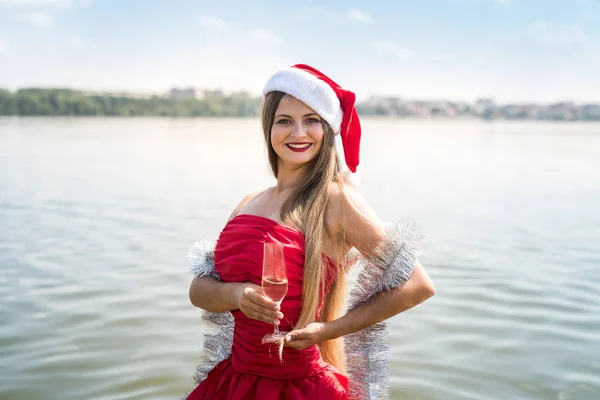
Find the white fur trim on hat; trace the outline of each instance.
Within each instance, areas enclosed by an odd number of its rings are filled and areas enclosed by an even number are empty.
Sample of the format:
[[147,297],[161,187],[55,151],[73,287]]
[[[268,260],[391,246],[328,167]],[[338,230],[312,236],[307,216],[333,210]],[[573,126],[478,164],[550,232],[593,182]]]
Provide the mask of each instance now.
[[280,70],[270,77],[263,89],[263,95],[273,91],[280,91],[290,95],[303,102],[321,116],[324,120],[328,122],[336,133],[339,132],[343,116],[343,112],[340,106],[340,102],[336,94],[329,84],[323,81],[312,74],[299,68],[290,67],[285,69]]

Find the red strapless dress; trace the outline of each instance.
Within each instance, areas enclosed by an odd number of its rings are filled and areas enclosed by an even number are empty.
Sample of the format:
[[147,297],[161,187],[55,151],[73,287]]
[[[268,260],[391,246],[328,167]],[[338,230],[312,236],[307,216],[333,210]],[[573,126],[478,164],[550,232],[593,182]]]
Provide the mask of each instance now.
[[[191,400],[210,399],[228,399],[232,400],[253,399],[270,400],[299,399],[347,399],[348,377],[323,360],[317,346],[312,346],[301,351],[285,347],[283,353],[283,362],[279,357],[277,346],[261,343],[262,337],[273,331],[273,325],[247,318],[240,310],[232,311],[235,324],[231,356],[218,364],[187,398]],[[240,214],[228,222],[220,234],[214,253],[215,269],[224,282],[251,282],[260,286],[262,274],[263,242],[278,241],[284,245],[289,286],[287,294],[281,305],[281,311],[285,315],[280,325],[281,331],[290,331],[296,323],[301,311],[304,256],[304,236],[300,231],[280,224],[274,220],[256,215]],[[326,285],[330,284],[334,276],[334,266],[330,259],[326,259],[331,271],[328,275]]]

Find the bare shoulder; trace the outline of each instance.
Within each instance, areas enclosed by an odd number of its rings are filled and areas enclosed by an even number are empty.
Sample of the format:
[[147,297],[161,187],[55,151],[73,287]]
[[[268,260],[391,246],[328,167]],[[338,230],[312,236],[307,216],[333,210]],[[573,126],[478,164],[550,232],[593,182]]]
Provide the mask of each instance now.
[[368,226],[373,229],[382,226],[382,222],[363,196],[356,187],[349,185],[344,185],[332,184],[330,188],[329,197],[329,203],[327,208],[326,221],[329,228],[333,233],[346,235],[348,230],[356,231]]
[[243,207],[250,203],[251,202],[255,199],[263,195],[268,189],[261,189],[263,190],[258,190],[250,193],[243,197],[242,199],[235,208],[231,214],[228,220],[232,219],[239,214]]
[[379,218],[367,201],[357,188],[351,185],[342,185],[334,184],[330,186],[328,210],[332,217],[336,219],[342,219],[346,216],[350,215],[351,216],[357,214],[367,218],[379,221]]

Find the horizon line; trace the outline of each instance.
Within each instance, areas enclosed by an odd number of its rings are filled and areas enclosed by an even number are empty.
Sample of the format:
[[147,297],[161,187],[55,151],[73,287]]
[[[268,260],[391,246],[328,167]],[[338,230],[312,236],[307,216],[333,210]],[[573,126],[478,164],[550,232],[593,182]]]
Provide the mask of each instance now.
[[[181,90],[183,91],[191,89],[200,94],[207,92],[220,92],[228,96],[236,94],[246,94],[256,98],[261,98],[262,95],[245,89],[233,90],[229,90],[221,88],[198,88],[191,86],[173,86],[168,89],[160,91],[154,90],[101,89],[88,89],[66,86],[35,85],[18,87],[12,90],[10,88],[0,85],[0,90],[4,89],[11,93],[15,93],[21,90],[30,90],[34,89],[49,90],[67,90],[89,94],[99,94],[126,97],[129,95],[133,98],[137,96],[160,97],[168,97],[173,90]],[[498,104],[511,105],[537,105],[541,104],[548,105],[563,104],[586,105],[600,105],[600,98],[597,100],[590,100],[578,101],[570,99],[540,100],[514,101],[496,101],[495,96],[485,95],[478,96],[470,100],[461,100],[441,97],[429,98],[405,97],[399,94],[369,94],[361,97],[357,96],[357,104],[376,98],[385,99],[395,99],[409,101],[426,102],[475,103],[479,101],[492,101]],[[195,96],[197,100],[203,98]]]

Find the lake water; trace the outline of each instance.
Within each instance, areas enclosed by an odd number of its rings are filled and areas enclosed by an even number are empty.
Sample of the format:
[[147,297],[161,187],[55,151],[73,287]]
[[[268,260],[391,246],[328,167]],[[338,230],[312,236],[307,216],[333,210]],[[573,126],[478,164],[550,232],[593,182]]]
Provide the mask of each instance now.
[[[202,347],[201,311],[189,305],[186,251],[195,239],[215,239],[234,206],[245,193],[271,184],[258,119],[90,119],[0,118],[0,399],[177,399],[192,387],[192,377]],[[426,234],[421,261],[435,281],[437,292],[432,299],[391,319],[391,398],[431,400],[460,399],[600,399],[600,124],[364,119],[360,190],[383,219],[411,218],[419,222]]]

